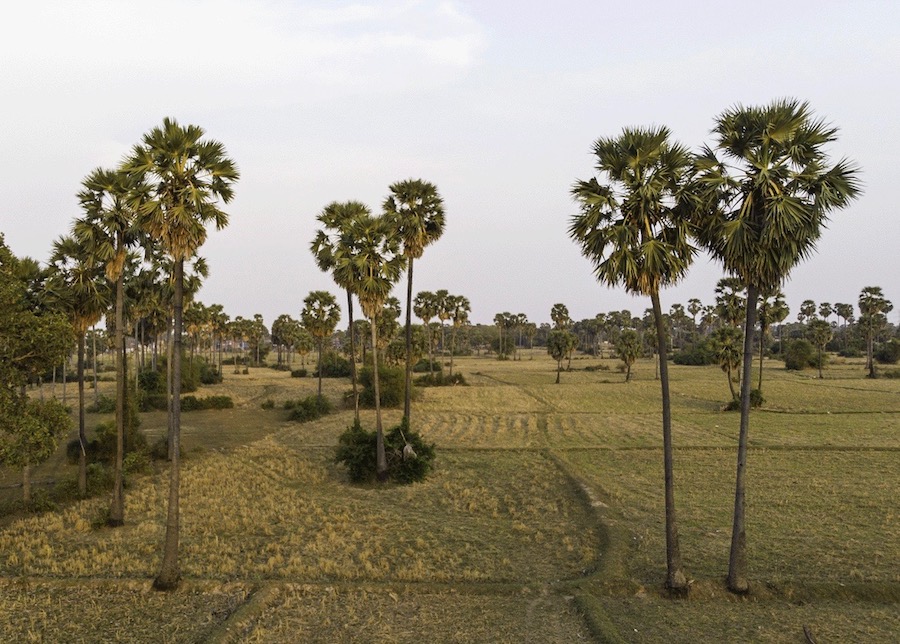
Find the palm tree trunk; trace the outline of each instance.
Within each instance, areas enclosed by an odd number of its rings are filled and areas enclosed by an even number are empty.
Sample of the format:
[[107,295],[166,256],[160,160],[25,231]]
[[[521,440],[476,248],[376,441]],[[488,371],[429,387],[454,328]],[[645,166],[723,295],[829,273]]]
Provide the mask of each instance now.
[[30,471],[31,473],[31,464],[25,464],[22,468],[23,501],[26,506],[30,505],[32,501],[31,482]]
[[79,472],[78,477],[79,495],[82,497],[86,496],[87,490],[86,438],[85,425],[84,359],[85,347],[85,335],[80,329],[77,344],[78,415],[79,421]]
[[453,374],[454,358],[456,339],[456,326],[455,323],[451,330],[451,339],[450,360],[450,364],[449,377],[452,378]]
[[378,364],[377,343],[377,321],[374,316],[370,320],[372,345],[374,394],[376,411],[376,473],[378,480],[384,482],[387,478],[387,467],[381,411],[380,390]]
[[318,400],[321,404],[322,396],[322,356],[324,339],[320,338],[318,342],[318,366],[317,370],[318,372]]
[[412,336],[411,325],[412,303],[413,275],[413,257],[409,256],[408,266],[407,297],[405,328],[406,352],[405,387],[404,400],[404,409],[403,416],[409,426],[411,407],[411,384],[412,362]]
[[757,286],[749,285],[747,291],[746,315],[744,351],[743,376],[741,382],[741,394],[740,405],[741,415],[739,437],[732,536],[729,560],[729,568],[727,580],[728,589],[736,593],[745,593],[750,589],[747,574],[745,510],[746,464],[747,457],[750,411],[750,393],[753,351],[753,338],[756,321],[758,290]]
[[759,349],[760,347],[759,356],[759,366],[758,389],[761,393],[762,388],[763,372],[764,348],[764,339],[766,335],[767,328],[761,324],[760,328]]
[[178,558],[179,542],[179,509],[180,469],[181,347],[183,296],[183,259],[177,259],[174,268],[174,324],[172,366],[171,439],[172,447],[172,455],[170,473],[170,485],[163,558],[161,569],[153,584],[156,590],[172,590],[177,587],[180,577]]
[[116,286],[115,321],[114,339],[116,368],[116,458],[114,468],[114,482],[107,525],[111,527],[118,527],[124,524],[124,486],[123,473],[125,426],[126,378],[125,367],[124,301],[124,270],[117,279]]
[[348,306],[349,328],[351,351],[351,357],[350,361],[351,365],[352,387],[354,401],[355,421],[359,423],[359,405],[358,378],[356,362],[355,334],[354,332],[353,303],[351,290],[347,289]]
[[96,327],[92,326],[92,351],[94,395],[95,406],[99,407],[98,371],[97,353],[96,334]]
[[726,371],[726,375],[729,387],[731,394],[733,400],[737,399],[737,394],[735,391],[733,383],[731,367],[729,363]]
[[[174,352],[174,346],[172,332],[172,321],[171,319],[167,321],[166,341],[167,349],[167,399],[168,421],[167,441],[168,449],[168,460],[173,461],[173,441],[174,425],[173,402],[174,380],[173,372]],[[179,391],[180,389],[180,376],[179,378]]]
[[666,587],[674,591],[683,592],[689,587],[682,567],[675,507],[673,464],[673,448],[671,418],[671,409],[665,328],[658,292],[651,295],[651,299],[656,326],[659,378],[661,384],[662,404],[665,505],[666,554],[667,570]]

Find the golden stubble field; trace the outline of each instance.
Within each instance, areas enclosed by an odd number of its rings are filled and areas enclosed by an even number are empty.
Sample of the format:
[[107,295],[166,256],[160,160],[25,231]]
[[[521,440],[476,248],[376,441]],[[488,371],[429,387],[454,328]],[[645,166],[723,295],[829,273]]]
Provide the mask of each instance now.
[[[735,598],[722,589],[728,552],[738,416],[720,410],[728,395],[723,373],[716,368],[672,368],[677,499],[684,560],[694,584],[690,600],[670,601],[661,593],[664,565],[659,387],[651,361],[638,364],[635,382],[626,384],[614,361],[580,357],[554,386],[555,363],[539,352],[515,362],[472,357],[455,361],[470,386],[425,390],[413,408],[415,427],[439,449],[434,474],[423,484],[382,489],[349,485],[331,457],[339,435],[353,418],[347,410],[308,424],[286,423],[280,403],[315,392],[316,382],[265,368],[234,376],[198,395],[230,394],[236,409],[183,414],[182,588],[169,596],[149,590],[160,556],[167,487],[166,467],[129,481],[124,529],[93,528],[107,500],[95,498],[52,512],[7,521],[0,533],[0,637],[5,641],[462,641],[803,641],[803,625],[823,641],[894,641],[900,633],[900,526],[896,493],[900,479],[900,381],[866,381],[859,363],[834,364],[821,382],[810,372],[788,373],[777,362],[765,363],[765,408],[752,414],[748,498],[748,538],[753,589],[749,598]],[[163,434],[165,416],[145,413],[142,428],[152,438]],[[347,380],[325,380],[325,393],[338,404],[350,386]],[[274,411],[259,408],[267,398],[277,402]],[[400,415],[389,409],[385,422],[396,423]],[[366,410],[363,424],[373,425],[373,413]]]

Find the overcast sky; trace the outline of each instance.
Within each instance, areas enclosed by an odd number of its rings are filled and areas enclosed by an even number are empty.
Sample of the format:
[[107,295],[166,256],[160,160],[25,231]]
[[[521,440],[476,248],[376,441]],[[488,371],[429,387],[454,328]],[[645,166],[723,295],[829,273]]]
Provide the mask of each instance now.
[[[841,129],[831,154],[855,160],[863,169],[864,195],[848,209],[835,213],[814,257],[795,269],[785,289],[793,318],[802,299],[855,303],[862,286],[881,285],[900,312],[900,222],[896,196],[900,118],[900,3],[861,1],[628,2],[598,1],[466,1],[326,2],[240,0],[32,1],[5,4],[0,30],[0,228],[13,252],[46,261],[51,244],[81,214],[75,197],[82,179],[96,166],[115,166],[144,133],[168,116],[200,126],[224,145],[241,170],[228,228],[211,234],[201,250],[212,270],[199,299],[224,305],[230,316],[262,313],[267,325],[282,312],[297,317],[310,290],[337,288],[316,268],[308,249],[320,211],[329,201],[361,200],[377,211],[392,181],[418,177],[436,183],[446,204],[446,232],[416,263],[415,291],[444,289],[470,298],[474,322],[490,322],[497,311],[525,312],[531,321],[547,322],[552,304],[564,302],[575,320],[626,307],[640,316],[650,301],[600,286],[565,230],[576,208],[568,192],[572,182],[593,175],[592,142],[629,126],[668,125],[677,139],[693,149],[708,141],[715,116],[734,104],[756,105],[787,96],[808,100],[816,113]],[[664,307],[694,297],[711,304],[721,267],[700,256],[685,281],[662,294]]]

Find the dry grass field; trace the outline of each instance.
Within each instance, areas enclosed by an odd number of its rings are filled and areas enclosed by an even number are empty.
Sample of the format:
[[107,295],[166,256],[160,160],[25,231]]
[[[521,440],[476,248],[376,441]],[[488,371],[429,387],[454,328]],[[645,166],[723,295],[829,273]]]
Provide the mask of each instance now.
[[[149,590],[159,562],[167,488],[166,466],[129,480],[125,528],[95,528],[107,499],[94,498],[41,514],[6,516],[0,534],[0,641],[347,642],[804,641],[804,626],[821,642],[900,640],[900,380],[865,380],[861,363],[834,363],[819,381],[813,372],[787,373],[777,361],[765,365],[764,407],[751,415],[748,496],[748,532],[752,593],[742,599],[725,592],[738,416],[721,410],[729,389],[717,367],[672,368],[676,489],[683,556],[693,587],[686,601],[665,598],[659,386],[650,360],[637,365],[634,382],[626,384],[614,361],[579,357],[555,386],[555,363],[538,351],[506,362],[475,356],[455,361],[470,386],[427,389],[413,407],[414,425],[437,449],[436,469],[425,482],[406,487],[352,486],[332,459],[337,438],[353,419],[346,409],[309,424],[288,423],[281,402],[315,393],[316,381],[264,368],[233,376],[199,395],[230,395],[236,409],[183,414],[182,539],[183,587],[169,595]],[[38,480],[72,475],[61,453],[34,474]],[[142,430],[153,439],[166,431],[164,414],[142,414]],[[326,393],[338,406],[350,384],[326,379]],[[2,472],[7,486],[17,479],[16,472]],[[386,423],[399,421],[397,410],[387,411]],[[260,409],[267,398],[277,403],[274,410]],[[373,426],[373,412],[365,411],[364,425]],[[104,417],[89,415],[89,427]]]

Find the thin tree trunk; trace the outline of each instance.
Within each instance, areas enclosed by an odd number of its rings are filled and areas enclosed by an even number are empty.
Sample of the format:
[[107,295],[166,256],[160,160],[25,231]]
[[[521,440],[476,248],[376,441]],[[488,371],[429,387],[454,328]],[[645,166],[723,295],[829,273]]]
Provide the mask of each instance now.
[[671,418],[671,406],[667,360],[667,349],[664,322],[658,293],[652,293],[651,300],[656,324],[657,338],[659,379],[661,383],[663,436],[664,450],[665,519],[667,576],[666,588],[683,593],[688,587],[687,580],[683,570],[680,549],[675,507],[673,463],[673,448]]
[[77,344],[77,364],[78,408],[79,430],[79,470],[78,479],[79,495],[84,498],[87,493],[86,433],[85,428],[84,358],[85,348],[85,335],[80,329]]
[[124,484],[123,475],[126,399],[126,389],[124,315],[124,272],[117,278],[116,287],[115,320],[114,339],[116,367],[116,458],[114,468],[114,482],[107,525],[111,527],[118,527],[124,524]]
[[373,316],[370,320],[371,324],[372,353],[373,361],[373,376],[374,392],[376,412],[376,474],[379,481],[385,481],[388,474],[387,467],[381,411],[380,390],[378,367],[377,341],[376,318]]
[[92,333],[93,373],[94,397],[95,406],[99,407],[98,371],[97,353],[96,334],[96,326],[92,326]]
[[359,403],[358,380],[356,361],[355,336],[353,325],[354,321],[353,312],[353,303],[351,290],[347,290],[350,341],[351,347],[351,357],[350,361],[351,365],[352,389],[354,400],[354,404],[355,420],[358,425],[359,422]]
[[[172,322],[171,319],[167,321],[166,342],[167,348],[167,391],[168,430],[167,435],[168,457],[169,461],[173,461],[173,446],[174,422],[173,403],[174,379],[173,371],[174,355],[174,345],[172,331]],[[180,390],[180,375],[179,377],[179,392]]]
[[562,360],[558,360],[557,370],[555,384],[560,384],[561,361]]
[[758,291],[757,286],[749,285],[747,291],[747,302],[744,347],[743,377],[741,383],[741,414],[736,477],[733,525],[727,582],[728,589],[736,593],[745,593],[750,589],[747,574],[745,508],[746,463],[747,457],[750,411],[750,385],[753,351],[753,337],[755,328]]
[[172,443],[173,448],[170,472],[170,485],[163,558],[161,569],[153,584],[156,590],[172,590],[177,587],[180,577],[178,558],[179,544],[180,441],[181,346],[183,295],[183,259],[177,259],[174,268],[174,315],[172,399],[171,410]]
[[450,360],[450,364],[449,377],[452,378],[453,374],[454,358],[456,339],[456,326],[455,323],[451,330],[451,339]]
[[764,347],[764,340],[766,333],[766,328],[761,325],[760,330],[760,334],[759,345],[760,349],[759,356],[759,368],[758,389],[761,393],[762,389],[763,371]]
[[322,356],[324,339],[320,337],[318,344],[318,400],[321,404],[322,396]]
[[409,424],[411,409],[411,389],[412,359],[412,335],[411,326],[413,277],[413,259],[410,255],[408,264],[407,302],[406,313],[406,358],[405,381],[404,406],[403,416],[406,421],[407,427]]
[[31,469],[31,464],[25,464],[22,468],[23,499],[24,504],[29,507],[32,502],[31,479],[30,475]]
[[730,365],[726,369],[726,375],[728,383],[732,398],[733,401],[738,397],[733,385],[732,372]]
[[66,406],[67,400],[67,375],[69,359],[69,356],[67,355],[64,360],[63,364],[62,387],[62,404]]

